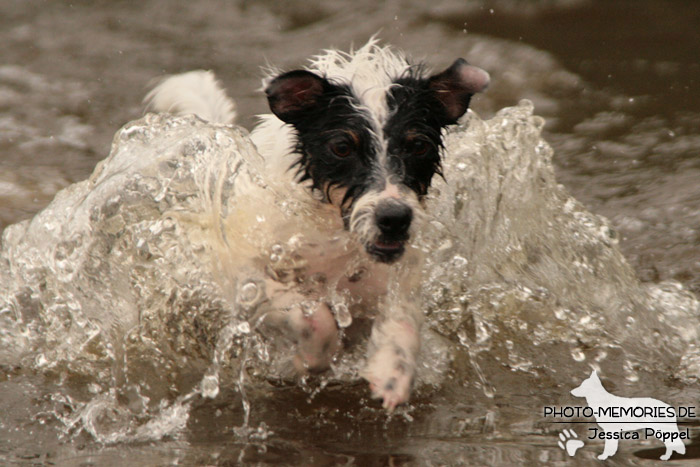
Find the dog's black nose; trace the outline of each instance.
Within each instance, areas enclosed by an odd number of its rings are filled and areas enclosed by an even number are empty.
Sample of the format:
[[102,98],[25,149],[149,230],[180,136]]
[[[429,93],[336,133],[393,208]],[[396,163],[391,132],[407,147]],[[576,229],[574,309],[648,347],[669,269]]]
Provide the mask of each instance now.
[[407,233],[411,223],[413,215],[412,209],[405,204],[397,201],[389,200],[384,201],[377,205],[375,212],[375,222],[382,235],[388,238],[398,240],[403,240],[407,237]]

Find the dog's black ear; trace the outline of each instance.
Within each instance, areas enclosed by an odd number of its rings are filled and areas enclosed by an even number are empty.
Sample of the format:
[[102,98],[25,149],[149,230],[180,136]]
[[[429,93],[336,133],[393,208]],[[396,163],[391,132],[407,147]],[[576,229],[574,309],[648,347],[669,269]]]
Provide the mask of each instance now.
[[286,123],[293,123],[298,120],[303,113],[311,109],[317,104],[325,89],[326,81],[317,75],[306,70],[296,70],[282,74],[270,82],[265,91],[271,111],[279,118]]
[[446,120],[444,124],[454,124],[467,110],[471,98],[474,93],[485,91],[490,81],[489,74],[480,68],[468,64],[466,60],[459,58],[446,70],[429,78],[428,83],[429,88],[434,91],[437,98],[444,107]]

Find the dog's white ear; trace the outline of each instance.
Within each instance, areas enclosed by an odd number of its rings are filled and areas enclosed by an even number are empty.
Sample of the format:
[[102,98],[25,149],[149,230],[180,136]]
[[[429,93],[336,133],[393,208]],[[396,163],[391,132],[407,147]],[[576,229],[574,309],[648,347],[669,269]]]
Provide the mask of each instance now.
[[325,80],[313,73],[303,70],[296,70],[280,75],[270,82],[265,91],[271,111],[279,118],[286,123],[294,123],[303,112],[314,107],[324,92]]
[[467,110],[471,97],[475,93],[484,91],[488,86],[490,79],[489,74],[482,69],[469,64],[466,60],[459,58],[447,69],[440,73],[429,78],[428,84],[430,89],[434,91],[437,98],[444,106],[446,113],[447,124],[455,123]]

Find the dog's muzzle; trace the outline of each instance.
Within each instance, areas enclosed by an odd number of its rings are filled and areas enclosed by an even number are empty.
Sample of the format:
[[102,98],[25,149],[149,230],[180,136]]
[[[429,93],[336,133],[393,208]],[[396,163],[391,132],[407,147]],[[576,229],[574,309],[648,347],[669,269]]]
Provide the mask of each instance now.
[[368,253],[375,257],[378,261],[388,263],[395,261],[402,255],[405,249],[405,243],[409,237],[409,230],[413,217],[413,211],[411,207],[398,200],[390,199],[379,202],[375,208],[374,217],[375,224],[379,233],[378,237],[371,243],[366,246]]

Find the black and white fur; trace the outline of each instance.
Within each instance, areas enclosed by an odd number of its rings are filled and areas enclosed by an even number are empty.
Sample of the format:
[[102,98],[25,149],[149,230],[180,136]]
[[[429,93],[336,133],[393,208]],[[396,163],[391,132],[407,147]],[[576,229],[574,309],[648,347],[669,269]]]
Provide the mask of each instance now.
[[[250,134],[266,163],[267,170],[277,176],[291,178],[328,208],[318,212],[341,219],[339,226],[354,235],[376,270],[370,287],[363,285],[361,295],[376,295],[375,302],[386,308],[380,311],[373,328],[367,366],[362,374],[369,382],[374,397],[383,399],[383,406],[389,410],[408,400],[414,372],[423,312],[414,301],[399,296],[386,300],[385,270],[403,258],[415,227],[422,217],[422,202],[435,174],[441,174],[442,133],[444,128],[455,123],[466,111],[473,94],[484,90],[489,82],[489,74],[459,58],[443,72],[430,75],[424,66],[410,64],[403,54],[371,42],[356,51],[348,53],[330,50],[312,59],[308,67],[284,73],[274,72],[263,83],[271,111]],[[284,310],[270,313],[269,321],[292,333],[298,345],[297,365],[300,369],[315,370],[326,369],[338,347],[338,331],[330,309],[322,301],[313,313],[304,313],[293,303],[305,297],[284,293],[273,305],[273,309]],[[235,115],[234,105],[219,86],[211,72],[196,71],[166,78],[145,98],[152,110],[196,114],[207,120],[220,123],[233,123]],[[317,268],[321,270],[343,269],[345,264],[328,264],[316,258]],[[339,282],[337,286],[353,293],[352,285]]]

